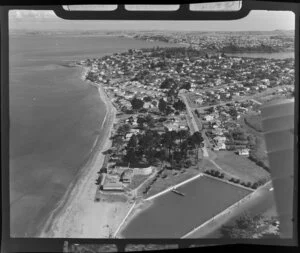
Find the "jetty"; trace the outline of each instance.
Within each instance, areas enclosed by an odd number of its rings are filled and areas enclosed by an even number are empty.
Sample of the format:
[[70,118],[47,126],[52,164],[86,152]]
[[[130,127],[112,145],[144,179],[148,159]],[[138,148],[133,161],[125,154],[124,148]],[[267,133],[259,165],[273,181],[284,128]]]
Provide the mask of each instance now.
[[184,196],[185,196],[185,194],[181,192],[180,192],[174,188],[171,190],[171,191],[179,195]]

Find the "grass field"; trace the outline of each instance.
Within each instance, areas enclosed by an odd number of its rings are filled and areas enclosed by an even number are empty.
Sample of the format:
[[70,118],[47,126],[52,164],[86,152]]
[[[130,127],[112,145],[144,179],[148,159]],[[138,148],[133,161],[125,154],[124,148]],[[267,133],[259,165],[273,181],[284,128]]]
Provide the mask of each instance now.
[[215,161],[223,170],[231,174],[237,175],[235,176],[243,181],[253,183],[262,178],[264,178],[269,177],[269,173],[262,168],[258,166],[253,162],[251,161],[246,157],[241,156],[237,155],[230,151],[218,151],[220,152],[215,152],[217,153],[217,157]]
[[129,183],[128,188],[132,190],[133,189],[137,188],[140,185],[151,176],[149,175],[134,175],[132,179],[130,185]]
[[151,186],[151,187],[147,194],[145,195],[147,198],[164,190],[173,185],[177,184],[186,180],[196,175],[200,172],[198,169],[192,168],[187,168],[189,169],[181,170],[182,171],[169,170],[165,169],[163,173],[159,176]]

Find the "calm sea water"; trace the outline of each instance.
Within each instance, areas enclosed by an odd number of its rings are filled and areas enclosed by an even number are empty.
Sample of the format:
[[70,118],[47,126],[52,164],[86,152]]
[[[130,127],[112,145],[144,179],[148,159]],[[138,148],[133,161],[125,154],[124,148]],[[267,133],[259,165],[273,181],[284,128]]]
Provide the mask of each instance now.
[[100,56],[125,51],[130,48],[138,48],[158,46],[168,46],[165,43],[138,41],[127,38],[108,37],[48,36],[18,36],[12,35],[9,42],[10,70],[9,98],[10,102],[10,180],[11,235],[19,237],[35,235],[43,222],[54,207],[90,156],[94,142],[101,132],[98,131],[106,114],[104,104],[100,101],[98,92],[96,88],[81,81],[81,69],[61,66],[67,61]]
[[295,57],[295,53],[293,52],[280,52],[276,53],[224,53],[228,56],[242,57],[259,58],[278,59],[293,58]]

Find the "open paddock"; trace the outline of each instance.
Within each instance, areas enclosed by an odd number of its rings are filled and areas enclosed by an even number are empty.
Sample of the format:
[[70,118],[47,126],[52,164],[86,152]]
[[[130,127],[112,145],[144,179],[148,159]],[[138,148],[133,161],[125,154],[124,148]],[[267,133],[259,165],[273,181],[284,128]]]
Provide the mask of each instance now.
[[269,177],[269,173],[262,168],[258,166],[253,162],[249,160],[249,158],[235,154],[231,151],[219,151],[215,153],[217,153],[217,157],[215,161],[223,170],[231,174],[236,175],[236,177],[241,179],[241,180],[245,182],[249,182],[253,183],[260,179]]

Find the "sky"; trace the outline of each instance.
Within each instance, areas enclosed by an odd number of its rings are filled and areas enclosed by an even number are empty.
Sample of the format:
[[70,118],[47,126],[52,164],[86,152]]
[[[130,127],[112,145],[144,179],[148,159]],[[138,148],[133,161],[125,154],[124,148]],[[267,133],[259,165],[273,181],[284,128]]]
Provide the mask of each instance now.
[[244,18],[238,20],[228,21],[140,21],[112,21],[114,20],[93,21],[65,20],[58,17],[52,11],[38,10],[11,10],[9,13],[9,28],[12,30],[16,29],[29,30],[59,31],[64,30],[76,31],[85,30],[97,30],[101,31],[116,30],[169,30],[173,31],[177,30],[192,31],[268,31],[279,29],[278,30],[295,30],[295,16],[293,12],[285,11],[252,11]]

